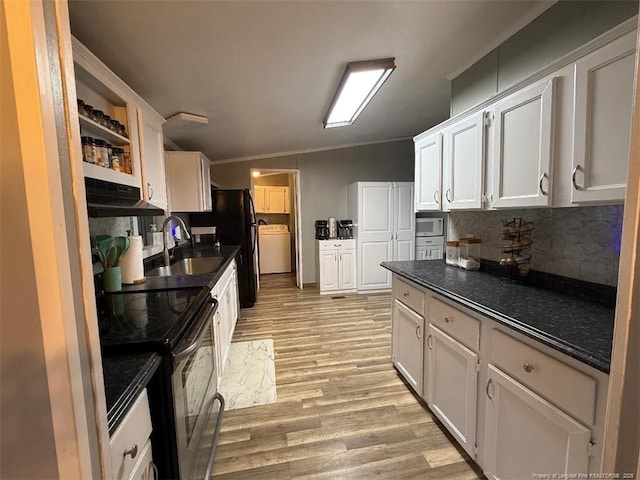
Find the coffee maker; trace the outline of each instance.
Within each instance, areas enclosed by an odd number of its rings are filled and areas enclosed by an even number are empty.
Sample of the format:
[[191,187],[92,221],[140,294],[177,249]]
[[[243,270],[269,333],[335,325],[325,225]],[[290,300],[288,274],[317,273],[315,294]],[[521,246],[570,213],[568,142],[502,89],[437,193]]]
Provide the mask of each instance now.
[[315,220],[315,232],[316,230],[315,238],[319,240],[325,240],[329,238],[329,229],[327,220]]
[[340,220],[338,227],[338,237],[342,239],[353,239],[353,229],[354,225],[352,220]]

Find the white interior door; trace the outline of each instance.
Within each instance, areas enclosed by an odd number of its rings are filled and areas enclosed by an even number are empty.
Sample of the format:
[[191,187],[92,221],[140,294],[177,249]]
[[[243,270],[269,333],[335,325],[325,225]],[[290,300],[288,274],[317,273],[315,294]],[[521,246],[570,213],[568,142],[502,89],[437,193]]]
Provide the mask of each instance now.
[[405,261],[414,260],[415,256],[415,215],[413,202],[414,198],[414,182],[400,182],[395,184],[394,191],[394,213],[393,217],[394,225],[394,245],[393,260],[400,261]]
[[393,207],[393,183],[384,182],[366,183],[358,183],[358,215],[357,254],[358,290],[382,290],[391,288],[391,272],[380,266],[381,262],[393,260],[393,238],[394,234]]
[[296,269],[296,284],[299,289],[303,289],[303,268],[302,243],[301,214],[300,191],[300,172],[296,171],[294,174],[290,175],[293,189],[293,213],[295,220],[294,243],[295,247]]

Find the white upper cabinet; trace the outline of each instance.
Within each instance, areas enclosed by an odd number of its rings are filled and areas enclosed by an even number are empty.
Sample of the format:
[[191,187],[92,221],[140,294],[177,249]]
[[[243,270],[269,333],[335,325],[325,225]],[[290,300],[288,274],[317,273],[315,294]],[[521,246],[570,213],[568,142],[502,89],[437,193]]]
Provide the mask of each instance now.
[[484,181],[484,139],[485,115],[483,111],[464,118],[460,121],[446,128],[443,132],[443,184],[444,196],[443,200],[444,210],[463,209],[482,209],[482,201]]
[[631,32],[579,60],[575,65],[576,78],[575,89],[574,150],[572,179],[573,187],[571,199],[573,203],[623,201],[625,194],[631,125],[635,53],[635,32]]
[[167,188],[169,196],[169,207],[172,212],[196,212],[211,211],[212,207],[210,176],[210,161],[200,152],[178,152],[166,152],[165,160],[167,183]]
[[554,88],[555,78],[550,78],[534,84],[515,93],[496,103],[493,109],[491,130],[493,138],[493,153],[491,161],[493,176],[492,207],[497,208],[507,208],[533,206],[549,206],[551,202],[551,181],[554,128]]
[[142,176],[143,190],[143,196],[144,200],[164,210],[168,209],[167,200],[167,190],[165,174],[165,165],[162,126],[164,119],[153,112],[139,108],[137,110],[138,126],[140,134],[140,156],[144,159]]
[[105,141],[113,146],[124,149],[124,157],[118,170],[83,161],[84,176],[102,180],[140,188],[142,198],[152,204],[166,210],[167,200],[165,179],[162,125],[165,119],[152,109],[146,102],[82,44],[74,37],[72,40],[76,90],[76,97],[96,110],[100,110],[126,127],[123,135],[87,117],[85,112],[79,111],[80,130],[81,135]]
[[257,185],[254,186],[255,204],[256,213],[282,214],[286,214],[290,213],[289,187],[285,186],[263,186]]
[[442,176],[442,134],[439,132],[416,141],[415,146],[415,211],[436,211],[442,209],[441,202],[442,190],[441,192]]
[[636,29],[633,21],[627,21],[554,62],[526,79],[465,112],[415,137],[415,211],[493,209],[531,207],[563,207],[581,204],[603,204],[624,201],[629,153],[633,96]]

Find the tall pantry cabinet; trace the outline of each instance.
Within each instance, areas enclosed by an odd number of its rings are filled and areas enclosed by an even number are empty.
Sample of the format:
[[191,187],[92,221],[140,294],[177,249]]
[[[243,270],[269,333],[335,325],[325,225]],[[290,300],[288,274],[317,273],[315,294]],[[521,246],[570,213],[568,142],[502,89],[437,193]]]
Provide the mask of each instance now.
[[381,262],[398,260],[402,261],[413,260],[415,256],[414,182],[357,182],[349,186],[349,215],[354,223],[354,234],[356,241],[357,273],[357,291],[386,290],[391,289],[391,273],[380,266]]

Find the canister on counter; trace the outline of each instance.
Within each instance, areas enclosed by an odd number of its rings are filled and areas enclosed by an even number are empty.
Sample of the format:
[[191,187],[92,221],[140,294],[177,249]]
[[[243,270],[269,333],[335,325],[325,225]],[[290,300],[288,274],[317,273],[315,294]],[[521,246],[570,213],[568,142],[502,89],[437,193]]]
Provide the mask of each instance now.
[[480,268],[481,254],[481,240],[477,238],[466,238],[464,239],[460,239],[459,243],[460,253],[460,258],[459,263],[461,267],[467,270],[477,270]]
[[459,260],[460,254],[459,241],[446,241],[446,263],[453,266],[459,266]]

